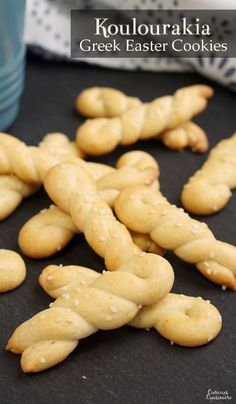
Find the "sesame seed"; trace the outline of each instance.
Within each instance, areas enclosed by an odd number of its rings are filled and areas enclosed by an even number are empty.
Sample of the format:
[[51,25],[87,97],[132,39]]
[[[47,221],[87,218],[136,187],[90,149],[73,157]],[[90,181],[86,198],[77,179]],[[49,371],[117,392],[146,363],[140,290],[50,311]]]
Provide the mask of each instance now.
[[142,309],[142,305],[140,304],[138,304],[138,309]]
[[212,211],[217,211],[218,209],[216,205],[215,206],[214,205],[212,209],[214,210]]
[[161,213],[162,216],[164,216],[168,214],[170,212],[167,210],[163,210]]
[[55,278],[53,277],[55,276],[49,275],[47,276],[47,280],[51,280]]
[[39,212],[42,213],[43,213],[47,211],[47,209],[43,209]]
[[184,298],[186,296],[184,294],[180,294],[180,296]]
[[190,187],[190,184],[185,184],[184,187],[186,189]]
[[41,314],[43,315],[40,315],[39,319],[42,320],[45,318],[45,314]]
[[180,223],[176,223],[175,226],[177,227],[181,227],[183,225]]
[[209,312],[206,314],[206,318],[210,318],[211,316],[211,312]]
[[34,321],[29,324],[31,325],[35,325],[37,323]]
[[46,359],[44,357],[40,357],[39,360],[40,363],[44,364],[46,361]]
[[57,207],[53,204],[52,203],[49,207],[49,209],[53,209]]
[[85,298],[87,301],[90,297],[88,294],[85,294]]
[[222,289],[224,292],[227,288],[227,286],[226,285],[222,285]]
[[49,306],[51,308],[53,304],[54,303],[50,303]]
[[212,302],[210,300],[206,300],[206,303],[210,304]]
[[84,374],[82,377],[83,379],[87,379],[87,378]]
[[193,305],[189,304],[186,306],[187,310],[190,310],[192,306]]
[[62,318],[58,318],[54,321],[57,323],[61,322],[62,320]]
[[63,265],[61,264],[60,263],[59,268],[63,268]]
[[139,256],[145,256],[147,254],[145,252],[141,252],[140,251]]
[[119,236],[119,234],[117,233],[113,233],[112,236],[112,238],[118,238]]
[[62,247],[60,244],[57,248],[57,251],[59,251],[63,248]]
[[104,270],[103,269],[102,274],[104,274],[108,271]]
[[146,179],[145,183],[146,185],[150,185],[152,181],[152,179]]
[[202,300],[203,300],[201,296],[198,296],[197,299]]
[[212,260],[214,257],[214,253],[212,252],[210,252],[209,256]]
[[146,331],[150,331],[150,328],[145,328]]
[[69,294],[63,294],[62,297],[66,300],[70,299],[69,298]]
[[207,274],[210,275],[212,274],[212,271],[209,267],[207,270]]
[[218,319],[219,321],[219,323],[222,323],[222,318],[220,314]]
[[207,267],[209,267],[209,263],[206,261],[205,260],[204,265]]
[[105,320],[110,321],[112,321],[112,316],[108,315],[106,317],[105,315]]
[[77,306],[79,305],[79,300],[76,299],[74,302],[74,305]]
[[82,279],[80,282],[81,285],[85,285],[86,284],[85,280]]
[[170,341],[170,345],[172,345],[173,347],[174,343],[171,339]]
[[117,307],[115,306],[111,306],[110,311],[113,313],[117,313],[118,311]]
[[101,241],[105,241],[105,236],[101,235],[99,237],[100,242]]

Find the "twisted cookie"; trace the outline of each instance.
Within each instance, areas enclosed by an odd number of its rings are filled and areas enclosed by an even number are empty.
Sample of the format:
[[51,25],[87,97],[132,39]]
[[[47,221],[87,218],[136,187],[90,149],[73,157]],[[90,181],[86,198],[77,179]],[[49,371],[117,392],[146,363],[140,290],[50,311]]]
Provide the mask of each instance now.
[[[94,87],[83,90],[76,99],[76,110],[86,117],[91,118],[106,117],[110,118],[119,116],[126,112],[133,107],[139,106],[143,103],[137,98],[129,97],[120,91],[112,88],[100,87]],[[179,150],[189,146],[194,151],[202,153],[208,149],[208,140],[206,134],[199,126],[192,122],[186,122],[175,129],[167,130],[161,133],[158,137],[169,149]]]
[[[51,205],[49,209],[44,209],[39,213],[27,221],[21,229],[19,233],[18,240],[19,245],[22,251],[27,256],[36,259],[48,257],[56,253],[65,247],[79,231],[73,222],[70,215],[54,205]],[[163,255],[165,250],[152,241],[149,235],[134,232],[130,232],[133,241],[142,251]]]
[[200,170],[199,169],[184,187],[182,192],[181,199],[183,206],[189,211],[198,215],[206,215],[214,213],[222,209],[228,202],[231,196],[231,191],[229,190],[236,188],[236,133],[231,137],[221,141],[210,153],[206,161]]
[[[23,181],[31,185],[37,185],[41,184],[44,176],[48,169],[62,161],[70,159],[77,158],[80,152],[74,147],[65,135],[61,134],[53,134],[45,138],[39,147],[30,146],[26,146],[24,142],[10,135],[4,133],[0,133],[0,174],[14,174]],[[48,150],[52,148],[52,144],[55,144],[55,154],[51,154]],[[63,152],[59,152],[57,142],[63,148]]]
[[19,205],[23,199],[30,196],[37,191],[38,187],[37,185],[31,185],[27,184],[15,176],[13,175],[0,175],[0,221],[6,219]]
[[16,288],[24,281],[26,274],[26,269],[25,264],[20,255],[15,252],[10,250],[0,249],[0,293],[9,291]]
[[229,244],[216,240],[213,234],[206,224],[192,219],[184,211],[169,203],[158,191],[154,191],[144,186],[134,186],[121,192],[118,197],[115,203],[115,210],[118,217],[129,228],[134,231],[150,234],[152,240],[165,249],[173,250],[176,255],[188,263],[194,263],[199,271],[211,281],[229,288],[236,291],[236,248]]
[[[153,327],[165,338],[180,345],[187,346],[198,346],[206,343],[210,341],[219,333],[221,326],[221,317],[216,309],[209,301],[205,301],[201,298],[196,298],[188,296],[169,293],[162,300],[157,303],[143,307],[129,324],[135,327],[148,329]],[[93,281],[101,276],[97,272],[87,268],[73,265],[62,267],[63,266],[50,265],[43,270],[39,278],[39,282],[44,290],[53,298],[57,298],[66,293],[70,293],[75,288],[87,288]]]
[[[58,133],[49,134],[44,137],[38,148],[28,148],[19,140],[11,136],[0,133],[0,155],[2,159],[0,162],[0,172],[6,175],[0,175],[0,220],[7,218],[19,205],[23,199],[30,196],[38,190],[41,181],[37,181],[33,184],[24,181],[29,179],[26,168],[27,162],[24,162],[24,156],[19,154],[23,152],[27,154],[27,150],[36,152],[40,157],[41,162],[40,167],[41,172],[44,173],[43,165],[48,168],[48,167],[61,161],[68,160],[68,158],[76,158],[81,155],[76,146],[75,143],[69,141],[69,140],[65,135]],[[49,162],[49,166],[44,163],[45,159],[50,153]],[[19,178],[11,173],[18,174],[22,178]],[[34,154],[30,157],[31,151],[28,155],[29,160]]]
[[94,87],[83,90],[76,99],[75,106],[78,112],[82,115],[86,117],[92,118],[105,117],[114,117],[119,116],[131,108],[141,105],[141,101],[135,97],[129,97],[120,91],[116,89],[107,87]]
[[88,120],[77,129],[76,140],[78,147],[89,154],[96,155],[107,153],[113,150],[118,144],[127,145],[135,143],[139,139],[143,140],[159,136],[163,131],[174,129],[191,119],[194,116],[206,108],[207,99],[212,96],[213,91],[210,87],[203,85],[197,85],[179,89],[173,96],[167,96],[159,98],[147,104],[144,104],[130,109],[119,117],[109,119],[107,118],[99,118],[92,120]]
[[[159,189],[159,183],[155,179],[159,172],[159,168],[152,156],[147,153],[140,151],[133,151],[123,155],[117,162],[117,170],[109,166],[102,165],[97,163],[84,163],[84,168],[88,170],[96,181],[101,196],[112,207],[115,199],[121,190],[135,183],[140,184],[151,183],[153,189]],[[28,256],[35,258],[41,258],[49,256],[60,250],[67,244],[78,231],[69,215],[53,205],[53,209],[45,209],[25,223],[19,234],[19,244],[23,252]],[[163,250],[152,241],[148,235],[132,233],[132,237],[135,243],[144,251],[163,254]]]
[[[75,164],[71,163],[64,163],[56,166],[47,172],[44,182],[45,189],[52,200],[57,205],[66,212],[70,213],[73,221],[80,232],[84,233],[86,240],[96,253],[105,259],[105,265],[110,270],[115,270],[124,262],[130,258],[140,250],[137,247],[133,242],[130,234],[124,225],[121,224],[115,217],[110,207],[102,199],[92,178],[87,171]],[[64,188],[62,194],[60,187]]]
[[[38,372],[53,366],[66,358],[75,348],[78,344],[79,340],[88,336],[100,329],[107,330],[119,327],[132,320],[142,306],[154,303],[162,299],[172,287],[174,279],[173,271],[170,265],[165,259],[153,254],[145,254],[144,256],[136,255],[112,273],[107,272],[97,277],[84,289],[76,288],[58,298],[48,309],[41,312],[22,324],[17,328],[8,342],[7,349],[15,353],[22,354],[21,365],[24,372]],[[87,283],[83,278],[80,283]]]

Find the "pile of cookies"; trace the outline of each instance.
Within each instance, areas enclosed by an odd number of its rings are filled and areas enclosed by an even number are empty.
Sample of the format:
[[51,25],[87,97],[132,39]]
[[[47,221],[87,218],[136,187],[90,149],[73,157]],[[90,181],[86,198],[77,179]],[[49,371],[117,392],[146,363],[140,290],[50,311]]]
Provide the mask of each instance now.
[[[126,324],[138,328],[149,329],[153,327],[172,344],[194,347],[209,343],[219,334],[222,324],[221,315],[215,306],[201,298],[171,293],[174,280],[173,268],[163,256],[166,250],[171,250],[185,262],[194,264],[199,272],[208,279],[226,289],[236,290],[236,247],[218,240],[205,223],[193,219],[183,209],[171,204],[160,191],[158,164],[152,156],[142,151],[133,151],[123,154],[118,160],[115,168],[88,160],[90,155],[100,155],[113,151],[118,144],[129,145],[140,139],[156,138],[162,141],[168,148],[178,150],[189,147],[194,151],[202,153],[209,147],[206,133],[190,119],[204,110],[214,91],[209,87],[201,84],[179,89],[173,96],[161,97],[149,103],[143,103],[137,98],[129,97],[117,90],[108,88],[91,88],[83,91],[76,100],[76,110],[88,119],[77,129],[76,142],[72,142],[62,133],[47,134],[37,147],[28,146],[15,137],[0,133],[0,219],[6,219],[24,199],[35,193],[42,184],[53,203],[48,209],[44,209],[25,223],[19,234],[19,246],[26,256],[36,259],[48,257],[63,249],[77,233],[83,233],[90,247],[104,260],[106,269],[98,273],[89,268],[74,265],[62,266],[51,265],[44,269],[39,277],[39,282],[45,292],[55,300],[50,306],[19,326],[8,341],[7,349],[21,355],[21,365],[24,372],[38,372],[51,367],[65,359],[76,347],[79,341],[100,329],[107,330],[116,328]],[[181,198],[184,209],[196,215],[208,215],[216,212],[225,206],[236,183],[236,135],[218,144],[202,167],[183,188]],[[9,250],[0,250],[0,292],[5,292],[19,286],[26,276],[25,264],[18,254]]]

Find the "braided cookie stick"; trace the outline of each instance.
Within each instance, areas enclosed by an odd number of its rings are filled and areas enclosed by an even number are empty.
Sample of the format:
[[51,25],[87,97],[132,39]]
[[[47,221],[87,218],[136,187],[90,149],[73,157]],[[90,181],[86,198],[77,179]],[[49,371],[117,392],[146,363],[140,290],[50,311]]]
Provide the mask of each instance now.
[[206,161],[203,165],[201,169],[197,171],[194,175],[184,187],[182,192],[181,199],[183,206],[189,211],[198,215],[208,215],[216,212],[222,209],[228,202],[231,196],[231,191],[229,190],[236,188],[236,133],[231,137],[221,141],[210,153]]
[[173,285],[174,277],[172,268],[168,262],[160,256],[148,254],[144,256],[136,255],[129,260],[112,273],[107,272],[97,277],[86,287],[82,289],[77,288],[62,296],[49,306],[50,308],[41,312],[22,324],[17,328],[8,342],[7,349],[15,353],[22,354],[21,365],[24,372],[38,372],[53,366],[66,358],[76,347],[80,339],[84,338],[94,333],[99,329],[107,330],[117,328],[132,320],[142,306],[155,303],[165,297]]
[[142,104],[138,98],[134,97],[129,97],[120,91],[116,89],[107,87],[93,87],[83,90],[77,97],[75,103],[76,110],[82,115],[89,118],[109,117],[110,118],[114,117],[119,116],[131,108],[138,106]]
[[[106,267],[110,270],[114,270],[140,250],[137,247],[133,242],[130,234],[124,225],[121,224],[115,217],[110,207],[102,199],[92,178],[87,171],[77,165],[70,163],[64,163],[56,166],[49,170],[45,178],[44,185],[47,192],[51,199],[63,210],[71,214],[72,219],[79,231],[83,233],[87,241],[97,254],[104,258]],[[60,190],[59,185],[63,187],[63,194]]]
[[[147,153],[140,151],[133,151],[123,155],[117,162],[117,170],[111,167],[95,163],[85,163],[85,166],[92,175],[97,181],[97,185],[100,191],[102,198],[112,206],[120,190],[130,186],[135,183],[143,184],[150,183],[153,189],[159,189],[159,183],[155,179],[159,172],[159,168],[152,156]],[[78,231],[71,218],[67,213],[52,205],[53,209],[44,210],[26,222],[19,234],[19,245],[24,254],[33,258],[43,258],[52,255],[67,245],[72,238]],[[148,235],[132,233],[132,237],[135,243],[144,251],[163,254],[163,250],[152,241]]]
[[[56,253],[65,247],[79,231],[73,222],[70,215],[54,205],[51,205],[49,209],[44,209],[26,222],[19,232],[18,241],[20,247],[23,253],[27,256],[36,259],[46,258]],[[152,240],[149,235],[129,231],[134,243],[143,251],[163,255],[165,251],[155,243]]]
[[[134,107],[139,106],[143,103],[137,98],[129,97],[117,89],[102,87],[93,87],[82,91],[76,99],[76,108],[81,115],[90,118],[106,117],[111,118],[120,116],[128,110]],[[175,150],[180,150],[189,146],[194,151],[202,153],[208,149],[208,140],[206,134],[199,126],[192,122],[186,122],[175,129],[167,130],[161,133],[158,137],[168,148]]]
[[0,249],[0,293],[6,292],[16,288],[23,282],[26,276],[26,269],[25,264],[23,260],[20,255],[15,252],[10,250]]
[[19,206],[23,199],[30,196],[38,190],[38,185],[31,185],[27,184],[23,181],[13,175],[0,175],[0,221],[6,219],[10,214],[14,212],[17,207]]
[[99,118],[92,120],[88,120],[78,128],[76,136],[77,145],[88,154],[97,155],[108,153],[115,149],[118,144],[127,145],[135,143],[139,139],[143,140],[156,137],[166,130],[174,129],[191,119],[194,116],[204,110],[207,104],[207,99],[212,96],[213,91],[210,87],[203,85],[196,85],[177,90],[173,96],[168,96],[159,98],[150,103],[135,107],[124,113],[119,117],[109,119],[107,118]]
[[[38,190],[40,184],[29,184],[16,176],[11,174],[7,174],[5,175],[0,175],[0,220],[3,220],[9,216],[19,205],[23,199],[30,196]],[[54,162],[57,163],[66,159],[80,156],[81,154],[74,143],[69,141],[69,139],[64,135],[60,133],[53,133],[45,136],[39,146],[39,148],[46,156],[48,153],[58,159]],[[11,160],[8,170],[2,161],[2,168],[1,172],[10,173],[12,170],[15,174],[18,170],[11,169]],[[6,137],[0,134],[0,144],[2,138],[6,142]],[[16,140],[16,144],[18,145],[20,141]],[[16,147],[15,153],[17,153],[17,145]],[[2,150],[0,145],[0,154]]]
[[[135,327],[142,328],[148,328],[155,327],[158,332],[164,337],[180,345],[187,346],[198,346],[206,343],[210,341],[217,335],[220,330],[222,321],[221,317],[216,309],[209,301],[204,301],[201,297],[196,298],[188,296],[169,293],[159,302],[143,307],[129,324]],[[87,268],[73,265],[62,267],[63,266],[50,265],[43,270],[39,278],[39,282],[45,292],[55,299],[65,294],[69,293],[75,288],[81,289],[89,286],[93,281],[101,276],[97,272]]]
[[115,203],[115,210],[118,217],[126,226],[132,230],[149,234],[153,240],[162,247],[174,251],[175,254],[186,262],[194,264],[201,273],[211,281],[229,288],[236,291],[236,248],[229,244],[216,240],[213,234],[204,222],[202,223],[189,217],[184,211],[169,203],[160,192],[156,192],[144,186],[135,186],[121,192]]
[[[83,161],[78,158],[79,153],[66,136],[62,134],[53,134],[46,138],[45,141],[42,141],[40,147],[26,146],[24,142],[10,135],[4,133],[0,133],[0,174],[14,174],[23,181],[31,185],[37,185],[41,184],[44,176],[48,169],[62,161],[66,160],[75,159],[79,161]],[[55,155],[48,151],[50,142],[50,145],[55,144],[55,148],[56,152]],[[58,140],[63,149],[65,151],[60,153],[56,145]],[[66,150],[67,146],[69,148],[68,153]]]

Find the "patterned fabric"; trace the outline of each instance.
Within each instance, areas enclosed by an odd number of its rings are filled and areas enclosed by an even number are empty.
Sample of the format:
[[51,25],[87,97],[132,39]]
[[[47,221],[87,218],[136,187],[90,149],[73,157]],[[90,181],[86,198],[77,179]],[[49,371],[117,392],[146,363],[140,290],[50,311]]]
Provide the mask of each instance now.
[[[25,41],[35,52],[43,54],[47,58],[70,59],[70,9],[100,9],[104,8],[156,10],[167,9],[207,9],[212,11],[212,18],[222,41],[227,37],[228,27],[228,22],[222,21],[214,15],[214,9],[236,9],[236,0],[230,0],[195,0],[125,0],[103,0],[99,1],[95,0],[27,0],[26,17]],[[231,88],[236,92],[236,58],[216,58],[213,53],[211,58],[172,59],[168,58],[144,58],[140,59],[126,58],[96,58],[85,59],[89,63],[113,68],[134,69],[138,69],[156,71],[190,71],[194,70]],[[149,10],[149,18],[152,18],[152,12]]]

